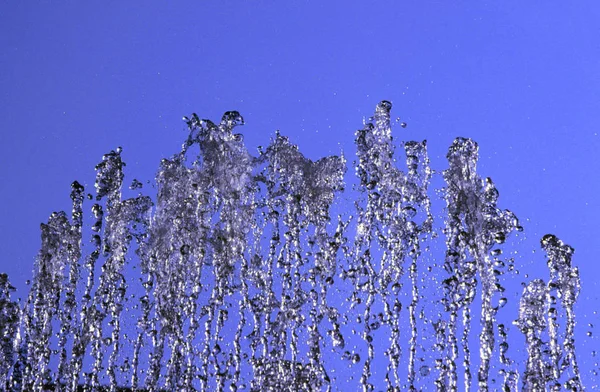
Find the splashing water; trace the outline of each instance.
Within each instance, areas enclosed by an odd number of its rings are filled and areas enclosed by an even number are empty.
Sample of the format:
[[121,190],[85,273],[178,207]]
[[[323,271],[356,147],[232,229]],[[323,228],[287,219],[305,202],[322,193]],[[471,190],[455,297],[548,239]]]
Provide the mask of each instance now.
[[[498,313],[510,312],[504,290],[515,260],[501,257],[511,232],[523,230],[513,212],[498,208],[498,192],[491,179],[477,175],[478,145],[471,139],[457,138],[447,151],[448,168],[443,172],[445,211],[441,229],[436,229],[429,187],[434,173],[430,168],[426,141],[401,143],[405,153],[406,168],[397,167],[390,117],[391,103],[382,101],[365,127],[356,132],[356,172],[358,179],[353,206],[340,202],[345,185],[346,158],[332,155],[314,162],[306,158],[288,138],[277,133],[268,147],[254,157],[247,151],[241,134],[233,133],[244,121],[238,112],[226,112],[220,123],[184,117],[190,132],[179,154],[162,161],[156,177],[157,195],[121,199],[124,174],[120,148],[105,155],[96,168],[96,194],[91,217],[84,216],[85,190],[77,181],[72,184],[73,213],[55,212],[42,227],[42,246],[36,260],[31,292],[22,306],[10,298],[14,290],[5,274],[0,275],[0,386],[8,391],[83,390],[259,391],[374,390],[432,390],[444,391],[501,389],[506,391],[583,390],[574,348],[575,304],[580,289],[579,270],[571,264],[573,249],[551,234],[540,240],[547,255],[550,281],[536,279],[527,284],[512,317],[515,328],[500,322]],[[508,345],[524,334],[526,363],[519,364]],[[135,179],[129,189],[141,191],[142,183]],[[82,245],[85,235],[91,235],[91,248]],[[565,317],[564,332],[556,320]]]

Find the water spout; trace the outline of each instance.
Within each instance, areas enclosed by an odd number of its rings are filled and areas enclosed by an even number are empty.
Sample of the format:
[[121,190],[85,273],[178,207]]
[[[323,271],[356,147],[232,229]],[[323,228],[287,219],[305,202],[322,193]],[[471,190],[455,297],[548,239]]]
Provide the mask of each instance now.
[[[573,249],[551,234],[540,241],[548,256],[549,280],[532,279],[512,308],[505,293],[513,260],[505,256],[510,237],[523,230],[514,212],[500,208],[499,192],[491,179],[477,173],[478,144],[469,138],[457,138],[447,151],[448,168],[442,172],[431,170],[426,141],[395,142],[392,136],[391,103],[383,100],[368,123],[356,133],[355,189],[346,190],[349,180],[345,156],[327,156],[315,162],[305,157],[296,145],[278,132],[257,156],[249,153],[237,128],[245,123],[239,112],[226,112],[218,124],[194,115],[184,118],[190,133],[180,152],[161,162],[156,177],[157,195],[144,195],[141,182],[134,180],[130,188],[140,194],[123,200],[124,165],[120,148],[105,155],[96,167],[95,198],[77,182],[72,183],[72,213],[54,212],[42,227],[42,245],[36,260],[30,293],[22,307],[10,297],[14,290],[5,274],[0,274],[0,386],[6,391],[161,391],[205,391],[428,390],[448,391],[501,389],[506,390],[583,389],[574,347],[575,303],[580,290],[579,269],[572,266]],[[519,338],[518,329],[525,337],[527,363],[517,363],[511,341]],[[446,185],[437,200],[430,188],[433,177],[440,174]],[[499,311],[513,319],[516,330],[498,320]],[[556,322],[559,313],[565,314],[564,329]],[[443,215],[435,209],[436,202],[444,200]],[[402,146],[404,156],[397,160],[396,147]]]

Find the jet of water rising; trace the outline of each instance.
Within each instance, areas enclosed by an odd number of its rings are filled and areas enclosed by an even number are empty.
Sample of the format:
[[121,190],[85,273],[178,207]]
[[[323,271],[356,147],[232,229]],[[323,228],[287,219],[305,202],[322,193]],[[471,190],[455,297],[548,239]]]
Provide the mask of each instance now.
[[[397,160],[390,118],[391,102],[381,101],[366,126],[355,133],[357,192],[346,191],[346,157],[330,156],[312,162],[289,139],[277,132],[270,145],[256,156],[249,153],[237,128],[245,123],[239,112],[226,112],[219,124],[193,116],[184,118],[190,133],[178,154],[161,162],[156,178],[157,195],[122,199],[123,165],[120,148],[105,155],[96,168],[96,192],[90,225],[85,218],[85,189],[77,182],[72,183],[72,213],[54,212],[42,227],[42,246],[36,260],[30,293],[22,306],[10,298],[14,290],[5,274],[0,274],[0,384],[6,391],[87,390],[305,391],[350,389],[399,391],[435,388],[440,391],[489,390],[496,369],[503,377],[502,388],[507,391],[528,390],[583,389],[574,347],[575,303],[580,289],[579,270],[572,266],[573,249],[551,234],[542,239],[550,272],[548,284],[538,278],[527,284],[513,318],[525,336],[527,361],[521,369],[511,357],[509,327],[496,321],[499,310],[507,313],[502,253],[508,237],[522,229],[514,213],[498,207],[499,192],[492,181],[477,174],[478,146],[472,139],[457,138],[447,151],[448,168],[443,172],[445,211],[441,233],[435,226],[430,184],[435,173],[430,167],[426,141],[401,142],[405,158]],[[445,255],[435,255],[429,247],[442,233],[445,237]],[[427,299],[432,290],[424,282],[436,281],[441,290]],[[564,331],[558,326],[559,301],[566,321]],[[355,206],[341,203],[341,194],[350,194]],[[135,179],[130,189],[142,191],[142,184]],[[479,303],[479,324],[471,323]],[[480,334],[476,346],[470,336],[475,330]],[[91,248],[82,239],[89,235]]]

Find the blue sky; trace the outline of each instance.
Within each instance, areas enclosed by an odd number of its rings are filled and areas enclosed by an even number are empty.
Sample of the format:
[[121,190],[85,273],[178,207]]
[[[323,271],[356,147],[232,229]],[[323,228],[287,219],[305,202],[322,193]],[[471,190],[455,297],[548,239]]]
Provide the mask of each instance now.
[[[4,2],[0,7],[0,185],[0,236],[2,248],[0,272],[7,272],[23,297],[39,242],[39,226],[53,210],[69,210],[70,183],[76,179],[93,191],[94,167],[104,153],[122,145],[128,185],[132,179],[152,180],[160,159],[178,151],[187,134],[181,116],[196,112],[201,117],[218,120],[225,110],[239,110],[247,121],[241,131],[250,150],[267,144],[278,128],[311,159],[342,152],[352,160],[354,132],[382,98],[394,102],[393,114],[409,125],[395,130],[398,140],[427,139],[433,169],[444,170],[446,149],[456,136],[472,137],[480,144],[480,174],[492,177],[500,192],[500,205],[517,213],[536,252],[522,256],[533,277],[546,277],[545,263],[537,241],[545,233],[553,233],[576,249],[574,262],[582,272],[583,289],[577,309],[579,322],[578,337],[583,341],[588,322],[597,324],[600,241],[597,228],[600,221],[600,157],[600,4],[590,0],[571,4],[556,1],[452,2],[439,1],[397,2],[258,2],[222,2],[199,5],[194,2],[144,5],[97,2],[78,4]],[[588,374],[595,365],[584,349],[580,354]]]

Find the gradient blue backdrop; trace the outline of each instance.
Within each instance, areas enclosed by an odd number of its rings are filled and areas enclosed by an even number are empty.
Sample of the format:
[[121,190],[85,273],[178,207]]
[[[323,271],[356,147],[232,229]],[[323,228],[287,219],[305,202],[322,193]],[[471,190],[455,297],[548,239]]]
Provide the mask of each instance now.
[[178,151],[186,134],[181,117],[192,112],[217,121],[225,110],[240,110],[248,123],[241,129],[251,150],[267,144],[276,129],[291,137],[305,155],[313,159],[343,151],[352,161],[354,133],[382,98],[394,102],[393,115],[408,123],[408,128],[394,128],[398,139],[428,139],[433,169],[444,169],[446,148],[456,136],[473,137],[480,145],[480,174],[492,177],[501,193],[500,206],[514,211],[521,218],[534,253],[522,255],[521,262],[530,263],[531,277],[548,277],[537,239],[551,231],[576,249],[574,261],[582,270],[583,290],[576,309],[579,322],[576,335],[584,379],[590,387],[598,382],[591,372],[599,368],[590,352],[600,344],[590,323],[600,325],[598,318],[600,190],[598,177],[600,140],[600,3],[593,1],[567,2],[510,0],[501,2],[433,1],[322,2],[228,1],[199,5],[195,2],[149,3],[91,2],[80,5],[52,2],[3,2],[0,6],[0,218],[1,272],[7,272],[23,297],[39,243],[39,225],[53,210],[70,209],[70,183],[76,179],[93,191],[94,167],[104,153],[122,145],[127,179],[152,180],[160,159]]

